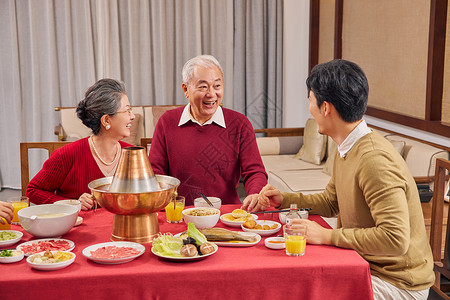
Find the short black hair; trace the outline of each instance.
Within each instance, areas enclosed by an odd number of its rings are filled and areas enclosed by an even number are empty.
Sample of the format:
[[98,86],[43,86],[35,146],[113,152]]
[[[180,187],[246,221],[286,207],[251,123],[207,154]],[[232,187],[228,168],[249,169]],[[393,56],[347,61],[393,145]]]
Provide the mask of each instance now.
[[317,100],[318,108],[325,101],[333,104],[342,119],[346,122],[354,122],[362,119],[367,107],[368,93],[369,90],[368,81],[362,69],[356,63],[341,59],[335,59],[335,60],[317,65],[313,68],[309,77],[307,78],[306,83],[308,90],[308,94],[312,90]]

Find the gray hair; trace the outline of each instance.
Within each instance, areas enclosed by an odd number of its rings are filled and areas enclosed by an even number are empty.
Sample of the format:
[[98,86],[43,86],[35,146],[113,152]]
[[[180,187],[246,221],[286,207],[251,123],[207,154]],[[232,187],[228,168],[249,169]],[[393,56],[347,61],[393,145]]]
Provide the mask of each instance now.
[[79,102],[76,110],[78,118],[80,119],[84,125],[92,129],[93,133],[97,135],[100,130],[101,126],[101,119],[103,115],[110,115],[112,116],[116,114],[121,105],[121,99],[123,95],[126,95],[126,91],[124,83],[120,81],[106,78],[98,81],[85,92],[85,98]]
[[182,79],[183,83],[188,84],[192,78],[195,67],[199,66],[201,67],[208,68],[217,67],[220,71],[223,77],[223,70],[220,64],[217,59],[213,56],[209,55],[200,55],[193,58],[192,58],[186,62],[182,70]]

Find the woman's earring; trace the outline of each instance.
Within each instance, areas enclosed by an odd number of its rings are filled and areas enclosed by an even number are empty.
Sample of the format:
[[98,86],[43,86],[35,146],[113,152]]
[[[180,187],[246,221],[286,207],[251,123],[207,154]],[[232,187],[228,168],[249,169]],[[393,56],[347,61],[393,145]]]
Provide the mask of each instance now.
[[108,123],[105,127],[106,130],[109,130],[110,129],[110,125]]

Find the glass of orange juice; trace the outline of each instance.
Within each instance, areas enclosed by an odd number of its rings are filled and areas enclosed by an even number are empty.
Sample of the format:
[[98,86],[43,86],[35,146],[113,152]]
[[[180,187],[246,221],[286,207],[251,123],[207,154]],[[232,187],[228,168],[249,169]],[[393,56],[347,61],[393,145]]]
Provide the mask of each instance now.
[[166,216],[168,222],[171,223],[180,223],[183,221],[182,212],[184,208],[185,204],[185,197],[181,196],[177,196],[176,198],[173,198],[165,208]]
[[7,223],[7,222],[4,218],[0,217],[0,219],[6,224],[2,224],[0,220],[0,230],[9,230],[11,228],[11,224]]
[[285,225],[283,229],[284,231],[285,244],[286,254],[289,256],[302,256],[305,254],[307,229],[306,225],[299,225],[287,226]]
[[16,196],[18,197],[13,197],[6,200],[9,203],[13,206],[14,210],[13,218],[11,224],[19,225],[18,211],[29,206],[29,198],[25,196]]

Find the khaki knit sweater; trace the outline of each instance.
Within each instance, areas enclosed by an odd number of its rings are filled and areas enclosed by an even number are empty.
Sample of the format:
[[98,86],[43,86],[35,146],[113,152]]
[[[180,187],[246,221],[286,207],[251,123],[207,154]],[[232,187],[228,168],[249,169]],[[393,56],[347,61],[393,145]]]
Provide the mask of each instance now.
[[388,141],[375,131],[361,138],[343,158],[336,154],[334,165],[334,173],[324,192],[307,196],[300,193],[283,193],[284,199],[281,207],[288,207],[292,203],[296,203],[300,207],[312,207],[311,213],[328,217],[339,215],[339,228],[333,230],[331,244],[339,247],[353,249],[369,262],[372,275],[377,276],[399,288],[411,290],[421,290],[430,287],[434,282],[433,262],[431,249],[427,238],[420,200],[415,182],[404,160]]

